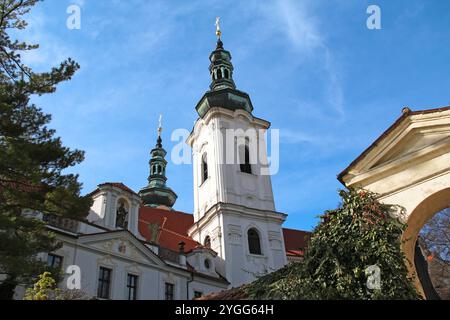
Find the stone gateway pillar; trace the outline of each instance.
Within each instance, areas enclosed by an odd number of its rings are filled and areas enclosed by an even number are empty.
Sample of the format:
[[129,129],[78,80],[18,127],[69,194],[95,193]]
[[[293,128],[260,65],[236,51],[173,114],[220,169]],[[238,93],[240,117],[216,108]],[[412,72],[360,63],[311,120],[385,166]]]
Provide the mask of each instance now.
[[416,242],[421,229],[435,214],[450,206],[450,107],[418,111],[412,111],[408,108],[403,109],[401,117],[343,171],[339,174],[338,178],[346,187],[363,188],[379,194],[382,202],[401,206],[405,209],[400,218],[408,225],[402,237],[403,243],[402,247],[407,259],[407,265],[411,275],[415,275],[415,281],[418,291],[424,296],[423,288],[417,276],[417,270],[414,262]]

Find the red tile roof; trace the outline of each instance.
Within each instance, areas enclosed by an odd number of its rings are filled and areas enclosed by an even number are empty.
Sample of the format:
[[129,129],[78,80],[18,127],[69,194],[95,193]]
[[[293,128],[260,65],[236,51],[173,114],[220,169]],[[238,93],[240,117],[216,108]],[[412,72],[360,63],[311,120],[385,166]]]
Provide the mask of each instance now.
[[[154,241],[162,247],[177,252],[179,251],[179,242],[185,242],[185,252],[189,252],[198,247],[202,247],[202,245],[188,236],[187,231],[193,225],[194,221],[193,215],[178,211],[149,207],[140,207],[139,214],[138,229],[140,234],[150,242]],[[283,228],[283,233],[286,251],[287,256],[303,256],[304,249],[307,247],[307,243],[311,235],[311,232]],[[89,194],[92,195],[99,191],[102,186],[112,186],[133,194],[138,194],[122,183],[118,182],[107,182],[98,185],[97,189]],[[156,230],[157,234],[152,236],[152,230]]]
[[312,234],[311,232],[304,231],[292,229],[283,228],[283,235],[285,244],[286,254],[289,256],[303,256],[305,250],[308,244],[310,238]]
[[185,242],[185,252],[188,252],[200,245],[199,243],[195,241],[187,235],[187,231],[194,222],[193,215],[181,212],[149,207],[141,207],[139,213],[139,221],[138,228],[140,233],[149,241],[153,239],[152,235],[151,226],[156,224],[158,233],[155,237],[156,243],[165,248],[178,252],[179,250],[179,242]]
[[286,250],[286,254],[287,256],[296,257],[303,257],[304,253],[304,250]]
[[213,301],[221,300],[219,301],[226,300],[249,300],[249,296],[247,292],[247,288],[249,287],[249,284],[245,284],[241,286],[240,287],[223,290],[219,292],[213,292],[195,299],[193,300],[215,300]]
[[[193,215],[181,212],[149,207],[141,207],[139,213],[139,231],[148,241],[152,241],[152,236],[151,225],[157,225],[158,234],[155,237],[158,244],[163,247],[175,251],[179,251],[179,242],[185,242],[185,251],[188,252],[198,247],[201,247],[201,244],[189,237],[187,233],[188,229],[192,226],[194,222]],[[285,244],[286,254],[292,256],[303,256],[303,252],[306,247],[311,234],[310,232],[291,229],[283,229],[283,233]]]

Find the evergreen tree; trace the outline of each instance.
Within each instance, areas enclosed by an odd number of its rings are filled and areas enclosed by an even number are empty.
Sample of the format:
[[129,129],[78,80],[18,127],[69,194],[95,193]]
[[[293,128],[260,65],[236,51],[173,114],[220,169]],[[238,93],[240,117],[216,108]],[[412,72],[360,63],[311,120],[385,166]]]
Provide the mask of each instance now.
[[[401,250],[401,235],[405,226],[392,216],[393,212],[400,209],[398,207],[382,204],[377,199],[375,194],[364,191],[352,190],[348,191],[340,191],[342,206],[336,210],[328,211],[321,217],[321,223],[316,227],[302,262],[291,264],[278,271],[263,277],[243,289],[249,297],[259,299],[418,299],[419,297],[407,272],[405,256]],[[378,266],[380,273],[380,287],[373,286],[377,282],[370,282],[372,273],[367,274],[366,269],[371,266]],[[368,280],[371,285],[367,286]]]
[[36,73],[21,62],[21,53],[39,48],[11,38],[9,34],[25,28],[27,24],[23,17],[39,0],[0,0],[0,273],[7,278],[0,283],[0,299],[11,299],[16,285],[20,283],[28,283],[43,271],[44,265],[37,257],[37,253],[55,250],[58,246],[53,234],[47,230],[44,223],[31,213],[36,212],[70,218],[81,218],[87,214],[91,203],[89,198],[80,196],[81,185],[76,174],[63,174],[63,170],[82,162],[85,155],[81,151],[73,150],[63,146],[60,138],[55,137],[55,131],[46,127],[52,117],[30,102],[33,95],[40,95],[54,92],[58,83],[69,80],[80,66],[70,58],[48,72]]

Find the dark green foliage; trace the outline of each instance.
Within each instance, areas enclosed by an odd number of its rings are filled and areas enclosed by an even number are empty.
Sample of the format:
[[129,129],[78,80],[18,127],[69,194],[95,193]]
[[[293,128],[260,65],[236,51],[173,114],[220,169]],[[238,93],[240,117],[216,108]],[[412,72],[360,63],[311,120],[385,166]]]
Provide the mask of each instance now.
[[[365,191],[349,190],[351,191],[340,191],[342,206],[336,210],[328,211],[321,217],[321,221],[314,231],[303,262],[289,265],[280,270],[259,279],[245,289],[251,298],[262,299],[418,299],[419,297],[411,281],[408,277],[404,254],[401,250],[401,235],[405,226],[390,216],[394,211],[400,209],[394,206],[384,205],[377,201],[376,195]],[[368,277],[365,272],[366,268],[372,265],[379,266],[381,273],[381,289],[369,290],[367,284]]]
[[57,83],[69,80],[79,67],[74,61],[68,59],[49,72],[43,73],[35,73],[21,62],[21,53],[28,50],[36,49],[38,45],[29,45],[10,38],[8,32],[25,28],[27,23],[22,18],[37,1],[33,0],[0,0],[0,272],[6,275],[7,279],[0,284],[0,299],[11,298],[12,290],[17,283],[27,283],[43,271],[45,266],[35,257],[38,253],[52,251],[58,247],[53,234],[49,232],[42,221],[29,214],[24,214],[23,210],[27,209],[30,213],[37,212],[64,217],[77,218],[83,217],[88,211],[92,201],[88,197],[80,197],[81,186],[76,175],[64,174],[64,170],[81,162],[84,158],[83,152],[77,150],[73,151],[63,146],[60,138],[55,137],[55,131],[46,127],[52,118],[29,101],[32,96],[55,92]]

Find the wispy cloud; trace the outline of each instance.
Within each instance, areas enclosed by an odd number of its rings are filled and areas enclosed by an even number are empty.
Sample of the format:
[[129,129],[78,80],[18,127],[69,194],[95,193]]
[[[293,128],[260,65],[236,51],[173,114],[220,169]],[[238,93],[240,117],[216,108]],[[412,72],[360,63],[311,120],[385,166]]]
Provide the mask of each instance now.
[[336,62],[329,48],[325,46],[325,58],[324,56],[325,63],[324,68],[326,72],[328,79],[328,84],[325,95],[328,103],[336,112],[338,116],[340,116],[342,121],[345,115],[344,102],[344,93],[341,82],[339,74],[336,69]]
[[287,0],[285,1],[274,1],[267,5],[265,3],[259,8],[268,21],[267,23],[273,26],[274,30],[275,30],[286,38],[293,46],[295,50],[300,51],[305,54],[310,54],[323,45],[324,40],[322,35],[318,28],[318,22],[315,17],[310,11],[308,2],[303,2]]
[[[339,71],[338,63],[335,58],[331,49],[327,44],[327,35],[320,29],[321,21],[319,17],[316,13],[316,3],[310,0],[305,1],[282,0],[276,1],[256,3],[255,8],[263,21],[256,21],[260,26],[264,25],[265,32],[271,33],[269,36],[274,39],[282,38],[286,44],[287,48],[293,52],[293,58],[289,63],[293,68],[308,64],[314,63],[321,72],[322,78],[324,79],[322,97],[317,97],[316,101],[321,100],[324,102],[315,107],[319,107],[319,115],[321,116],[331,112],[333,121],[339,120],[343,121],[345,117],[344,98],[344,94],[341,77]],[[325,110],[320,113],[320,109]]]

